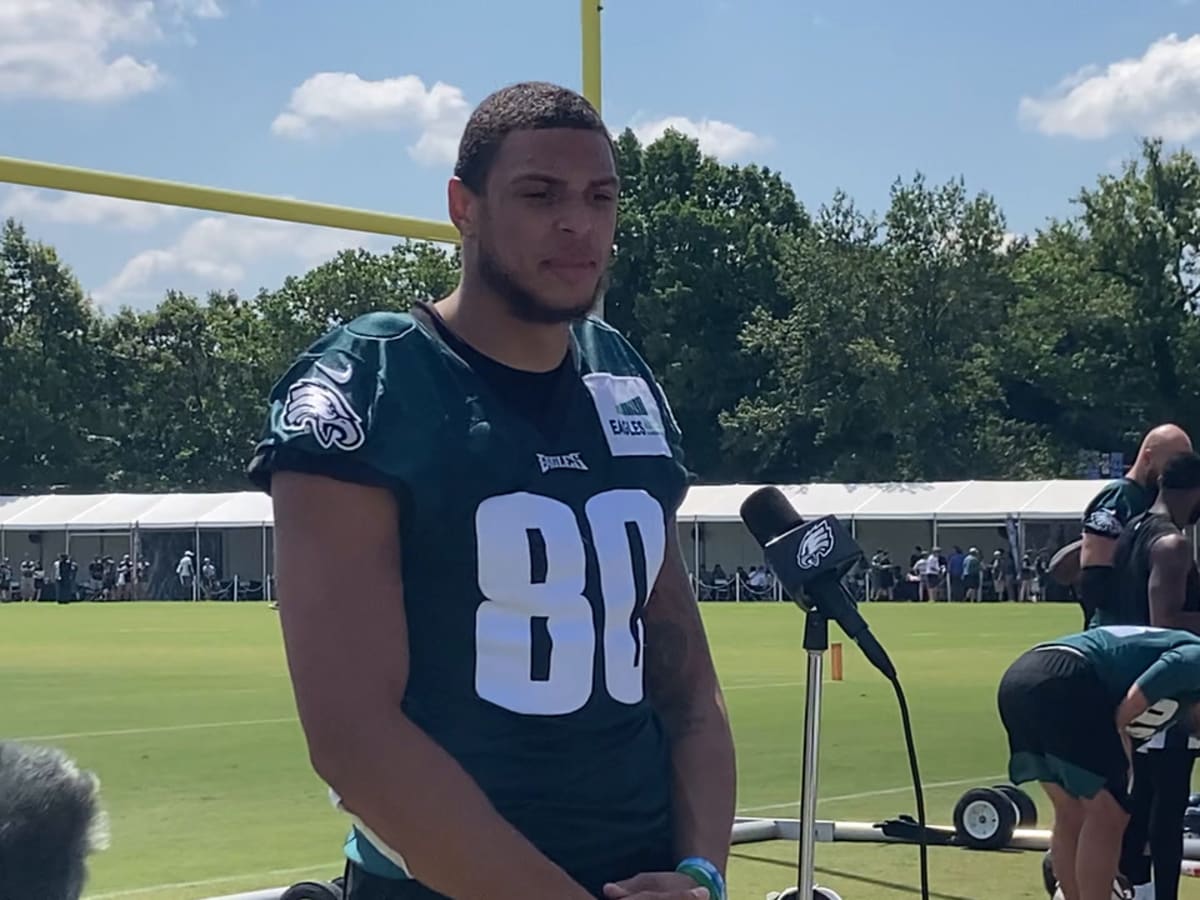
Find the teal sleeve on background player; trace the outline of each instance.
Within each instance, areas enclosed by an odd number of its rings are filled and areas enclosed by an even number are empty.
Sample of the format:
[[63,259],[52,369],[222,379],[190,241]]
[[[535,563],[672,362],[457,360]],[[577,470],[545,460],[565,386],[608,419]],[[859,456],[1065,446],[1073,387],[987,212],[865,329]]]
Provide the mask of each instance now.
[[1200,645],[1185,645],[1167,651],[1140,676],[1135,683],[1151,705],[1165,698],[1177,700],[1194,697],[1200,692]]

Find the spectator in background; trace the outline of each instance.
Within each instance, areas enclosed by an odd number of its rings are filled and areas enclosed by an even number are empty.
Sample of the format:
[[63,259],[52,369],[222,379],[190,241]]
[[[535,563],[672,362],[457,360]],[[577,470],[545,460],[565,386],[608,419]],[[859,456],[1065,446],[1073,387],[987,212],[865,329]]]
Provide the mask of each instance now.
[[87,593],[94,599],[100,599],[102,595],[103,587],[104,564],[100,556],[96,555],[91,562],[88,567],[89,580],[87,588]]
[[944,571],[940,548],[934,547],[923,562],[918,564],[920,568],[918,573],[921,577],[920,587],[922,594],[922,602],[937,602],[940,592]]
[[99,781],[92,773],[83,771],[60,750],[0,741],[0,898],[7,900],[79,900],[87,879],[86,857],[108,846],[107,818],[99,803]]
[[180,590],[182,595],[180,599],[189,600],[194,598],[195,582],[195,574],[194,553],[190,549],[184,552],[177,565],[176,572]]
[[130,554],[125,554],[117,567],[117,595],[118,599],[127,601],[133,599],[134,568]]
[[982,597],[982,562],[979,548],[971,547],[963,558],[963,573],[964,599],[968,602],[978,602]]
[[201,583],[204,599],[211,600],[215,596],[217,588],[217,571],[215,566],[209,557],[205,557],[202,562],[200,574],[201,576]]
[[54,565],[54,575],[56,587],[56,599],[58,604],[67,604],[76,599],[77,579],[77,565],[67,552],[62,552]]
[[1014,561],[1011,553],[1006,550],[995,550],[992,568],[993,580],[996,587],[997,599],[1002,601],[1015,602],[1017,594],[1017,575]]
[[20,591],[22,601],[32,601],[36,599],[34,581],[34,576],[37,566],[27,555],[22,562],[20,568]]
[[1034,563],[1035,569],[1035,576],[1037,588],[1037,596],[1042,600],[1049,600],[1048,591],[1050,583],[1049,574],[1049,555],[1045,550],[1037,552]]
[[3,558],[0,562],[0,602],[8,602],[11,596],[10,593],[13,576],[12,567],[8,558]]
[[730,580],[720,563],[716,563],[712,572],[713,599],[721,601],[730,599],[729,590]]
[[142,599],[146,599],[152,566],[151,560],[146,558],[140,558],[135,568],[134,599],[138,600]]
[[42,599],[45,591],[46,575],[42,562],[39,560],[35,567],[34,574],[34,601],[39,603]]
[[894,600],[895,571],[887,550],[880,548],[873,557],[871,563],[871,591],[872,599],[886,598],[888,600]]
[[949,584],[949,599],[953,602],[960,601],[963,597],[964,564],[965,556],[960,546],[955,545],[947,561],[947,569]]
[[748,580],[748,585],[753,593],[755,599],[766,599],[771,586],[769,576],[769,572],[765,566],[760,566],[754,565],[751,568]]
[[927,554],[920,545],[916,545],[914,553],[910,555],[909,566],[909,571],[916,571],[919,564],[927,558]]
[[1023,557],[1019,576],[1020,582],[1018,602],[1036,602],[1036,572],[1032,554],[1027,552]]
[[114,599],[117,580],[117,575],[116,564],[112,556],[105,556],[103,562],[103,576],[102,596],[105,601]]

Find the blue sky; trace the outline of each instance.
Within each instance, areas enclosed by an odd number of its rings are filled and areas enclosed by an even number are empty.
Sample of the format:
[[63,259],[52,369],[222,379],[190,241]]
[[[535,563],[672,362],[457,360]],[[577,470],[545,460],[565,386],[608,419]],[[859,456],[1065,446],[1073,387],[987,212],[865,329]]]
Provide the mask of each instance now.
[[[604,114],[614,131],[629,125],[652,137],[669,121],[697,135],[706,149],[730,162],[760,162],[782,171],[804,203],[816,207],[841,187],[866,209],[884,210],[892,180],[922,171],[935,182],[963,174],[971,191],[987,190],[999,198],[1012,232],[1032,233],[1050,217],[1071,214],[1070,196],[1136,150],[1137,134],[1154,132],[1184,145],[1200,133],[1200,3],[1195,0],[1096,0],[1075,8],[1064,2],[965,3],[954,0],[607,0],[604,16]],[[446,183],[460,126],[474,103],[505,82],[535,78],[579,85],[579,18],[576,0],[338,0],[0,0],[0,154],[444,219]],[[387,247],[386,238],[0,185],[0,216],[16,216],[36,237],[54,244],[102,308],[151,306],[171,287],[192,292],[231,288],[250,294],[314,265],[346,246]]]

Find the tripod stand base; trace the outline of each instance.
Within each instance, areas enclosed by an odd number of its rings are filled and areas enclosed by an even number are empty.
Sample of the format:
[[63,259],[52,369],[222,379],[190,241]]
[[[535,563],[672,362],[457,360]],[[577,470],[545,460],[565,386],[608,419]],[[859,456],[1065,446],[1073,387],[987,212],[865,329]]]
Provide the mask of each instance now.
[[[767,895],[766,900],[799,900],[799,888],[793,887],[781,892],[772,892]],[[840,896],[829,888],[819,887],[814,887],[812,896],[812,900],[843,900]]]

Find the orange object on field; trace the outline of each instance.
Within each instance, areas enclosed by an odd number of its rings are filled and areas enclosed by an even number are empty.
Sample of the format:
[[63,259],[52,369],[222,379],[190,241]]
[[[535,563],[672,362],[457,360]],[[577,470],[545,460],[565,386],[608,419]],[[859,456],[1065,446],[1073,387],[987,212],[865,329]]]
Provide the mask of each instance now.
[[831,676],[834,681],[843,681],[843,656],[841,643],[833,643],[830,645],[831,663]]

